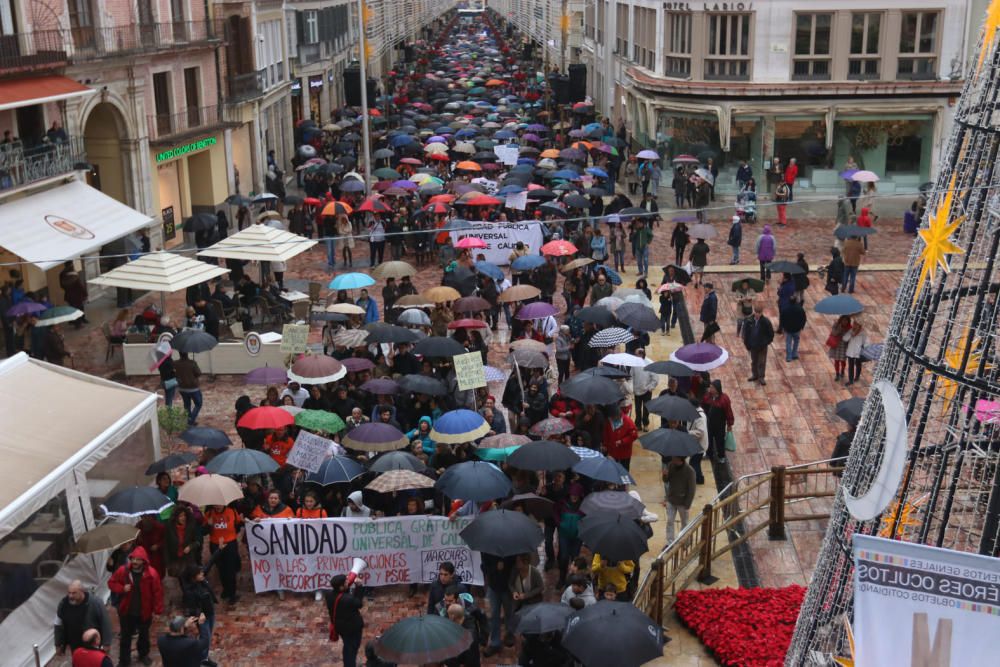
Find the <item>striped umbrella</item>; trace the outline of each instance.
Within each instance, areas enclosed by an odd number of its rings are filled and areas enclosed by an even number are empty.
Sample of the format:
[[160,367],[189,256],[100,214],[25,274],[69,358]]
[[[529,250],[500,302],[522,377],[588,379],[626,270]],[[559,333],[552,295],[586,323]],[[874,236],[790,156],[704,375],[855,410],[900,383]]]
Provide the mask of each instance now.
[[589,346],[593,348],[610,348],[630,342],[635,339],[635,336],[627,330],[619,327],[611,327],[597,332],[590,340]]

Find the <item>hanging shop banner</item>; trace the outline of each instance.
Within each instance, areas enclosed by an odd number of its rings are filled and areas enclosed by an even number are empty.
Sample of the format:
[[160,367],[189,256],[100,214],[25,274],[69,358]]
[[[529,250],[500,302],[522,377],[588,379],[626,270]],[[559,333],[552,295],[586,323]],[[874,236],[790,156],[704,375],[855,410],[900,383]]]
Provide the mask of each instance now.
[[854,565],[854,610],[855,666],[860,667],[883,667],[887,665],[938,667],[996,664],[1000,619],[1000,559],[871,536],[853,535]]
[[480,554],[470,549],[459,534],[471,521],[472,517],[459,517],[452,521],[444,517],[416,516],[378,519],[276,519],[248,522],[246,533],[256,593],[275,590],[307,592],[328,588],[331,576],[350,572],[355,558],[363,559],[367,566],[358,578],[366,586],[378,586],[433,582],[441,562],[451,562],[465,584],[475,585],[483,584]]
[[485,261],[498,265],[508,265],[510,255],[518,241],[522,242],[533,252],[537,252],[543,242],[541,225],[526,223],[504,223],[478,222],[472,221],[473,228],[451,233],[453,244],[465,236],[473,236],[481,239],[486,242],[487,248],[474,250],[474,259],[480,254],[485,255]]

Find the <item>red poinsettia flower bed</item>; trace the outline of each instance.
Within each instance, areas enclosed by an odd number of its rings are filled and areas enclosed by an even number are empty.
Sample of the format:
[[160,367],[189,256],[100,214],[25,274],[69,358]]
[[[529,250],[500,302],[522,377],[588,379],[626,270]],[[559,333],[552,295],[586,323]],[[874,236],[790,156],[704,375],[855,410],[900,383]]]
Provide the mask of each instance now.
[[777,667],[783,665],[806,588],[794,585],[783,588],[770,588],[689,590],[678,593],[675,609],[680,618],[715,656],[722,665],[744,667]]

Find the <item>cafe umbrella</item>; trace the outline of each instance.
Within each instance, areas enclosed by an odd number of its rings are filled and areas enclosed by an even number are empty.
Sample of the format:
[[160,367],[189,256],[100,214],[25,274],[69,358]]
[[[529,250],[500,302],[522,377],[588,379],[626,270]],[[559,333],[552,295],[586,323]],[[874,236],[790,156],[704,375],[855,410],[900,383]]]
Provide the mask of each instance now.
[[537,521],[518,511],[502,509],[495,509],[480,514],[459,533],[471,549],[503,558],[520,554],[534,552],[544,539],[544,535]]

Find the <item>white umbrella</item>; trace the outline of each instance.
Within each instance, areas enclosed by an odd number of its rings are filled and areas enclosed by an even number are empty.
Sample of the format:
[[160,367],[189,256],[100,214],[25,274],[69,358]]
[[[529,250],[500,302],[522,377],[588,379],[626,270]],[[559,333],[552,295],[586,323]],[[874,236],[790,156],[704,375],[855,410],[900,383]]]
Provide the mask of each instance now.
[[636,154],[636,158],[639,159],[660,160],[660,156],[654,151],[650,149],[647,149],[640,151]]
[[698,168],[694,173],[706,181],[711,185],[715,184],[714,183],[714,178],[709,170],[702,168]]
[[215,257],[229,259],[254,260],[265,262],[285,262],[316,245],[317,241],[279,229],[275,229],[265,225],[252,225],[236,233],[199,252],[198,256]]
[[612,312],[615,312],[619,306],[621,306],[624,300],[615,296],[609,296],[601,299],[594,305],[597,306],[601,306],[606,308]]
[[243,498],[243,493],[238,483],[226,476],[215,474],[204,474],[186,482],[181,488],[178,495],[178,499],[199,507],[214,505],[225,506],[232,502]]
[[143,256],[136,260],[123,265],[88,281],[91,284],[132,289],[140,291],[175,292],[193,285],[199,284],[228,273],[228,269],[188,257],[167,252],[155,252]]
[[878,175],[871,171],[867,170],[856,171],[851,177],[851,180],[858,182],[878,182],[880,179]]
[[603,357],[599,362],[605,365],[610,365],[630,367],[644,367],[652,361],[627,353],[612,353]]

